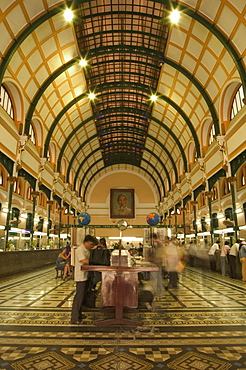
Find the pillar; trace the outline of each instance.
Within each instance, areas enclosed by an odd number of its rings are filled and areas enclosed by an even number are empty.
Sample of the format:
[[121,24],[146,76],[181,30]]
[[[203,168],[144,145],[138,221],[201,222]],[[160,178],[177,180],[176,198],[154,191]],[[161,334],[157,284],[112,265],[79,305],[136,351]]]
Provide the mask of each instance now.
[[191,205],[193,205],[194,222],[195,236],[195,240],[197,245],[197,212],[196,205],[199,203],[196,201],[191,201]]
[[214,241],[214,233],[212,219],[212,202],[213,192],[211,191],[207,191],[206,190],[205,195],[207,198],[208,202],[208,206],[210,222],[210,229],[211,241],[211,245],[213,245]]
[[236,191],[235,187],[236,177],[231,177],[233,176],[227,178],[227,179],[230,185],[231,189],[232,205],[233,214],[234,226],[234,230],[235,238],[237,241],[238,237],[238,222],[236,210]]
[[61,228],[62,214],[63,210],[64,212],[65,207],[59,207],[58,209],[59,213],[59,217],[58,232],[58,244],[60,248],[60,243],[61,245],[60,240]]
[[51,212],[51,207],[54,203],[54,201],[52,200],[48,200],[47,202],[48,208],[47,217],[48,215],[47,219],[48,217],[47,233],[47,242],[49,246],[50,235],[49,237],[50,234],[51,222],[50,216]]
[[32,246],[34,231],[34,222],[36,206],[37,202],[37,198],[39,195],[39,191],[33,191],[32,190],[31,195],[33,199],[32,208],[32,218],[30,234],[30,242]]
[[184,241],[186,245],[186,208],[184,207],[182,207],[181,210],[183,218],[184,234]]
[[8,245],[9,233],[10,228],[10,224],[12,209],[12,204],[13,188],[14,184],[17,180],[17,177],[11,176],[10,175],[7,179],[8,183],[9,181],[8,199],[8,210],[6,220],[6,226],[5,243],[5,250]]

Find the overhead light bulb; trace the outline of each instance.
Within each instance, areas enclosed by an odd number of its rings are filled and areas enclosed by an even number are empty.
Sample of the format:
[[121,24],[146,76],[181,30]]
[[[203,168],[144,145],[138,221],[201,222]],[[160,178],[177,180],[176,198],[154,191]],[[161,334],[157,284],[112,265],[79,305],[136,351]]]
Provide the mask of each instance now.
[[150,98],[151,101],[154,102],[157,100],[157,95],[153,94],[152,94]]
[[74,15],[71,9],[67,8],[64,12],[64,16],[65,20],[69,22],[73,20],[72,19],[74,18]]
[[91,92],[88,94],[88,98],[91,100],[94,100],[96,96],[93,92]]
[[170,15],[170,19],[172,23],[177,23],[179,21],[180,15],[179,11],[176,9],[172,11]]
[[88,64],[86,60],[85,59],[81,59],[79,63],[81,67],[84,67]]

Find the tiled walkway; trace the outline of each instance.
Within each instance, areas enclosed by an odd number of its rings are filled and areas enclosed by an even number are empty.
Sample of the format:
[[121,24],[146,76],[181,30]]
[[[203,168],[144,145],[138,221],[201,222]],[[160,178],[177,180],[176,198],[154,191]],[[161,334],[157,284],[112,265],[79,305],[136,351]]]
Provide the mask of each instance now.
[[183,370],[207,370],[246,369],[246,335],[245,331],[246,317],[246,283],[196,268],[186,268],[180,276],[179,287],[165,292],[162,298],[157,298],[155,313],[142,308],[138,313],[127,313],[126,317],[143,320],[142,327],[99,327],[95,325],[96,321],[113,316],[98,309],[87,309],[84,326],[70,325],[70,314],[75,286],[72,280],[64,281],[55,278],[54,268],[47,268],[40,271],[0,280],[0,369],[36,370],[70,369],[123,370],[172,369]]

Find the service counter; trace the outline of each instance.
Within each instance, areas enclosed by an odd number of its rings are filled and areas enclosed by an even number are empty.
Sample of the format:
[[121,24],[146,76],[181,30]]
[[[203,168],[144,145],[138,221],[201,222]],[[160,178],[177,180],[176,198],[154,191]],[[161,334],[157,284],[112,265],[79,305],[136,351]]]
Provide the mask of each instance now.
[[149,271],[159,271],[157,266],[147,262],[143,262],[132,266],[128,265],[124,265],[98,266],[82,265],[80,269],[88,271],[99,271],[102,273],[101,292],[101,307],[115,307],[115,318],[99,321],[96,323],[101,326],[108,325],[132,325],[137,326],[143,323],[140,321],[132,320],[124,317],[124,308],[130,308],[134,311],[138,306],[138,273]]
[[9,276],[30,271],[51,265],[55,266],[56,259],[60,251],[59,249],[50,249],[48,250],[28,250],[12,251],[8,251],[0,252],[0,278]]

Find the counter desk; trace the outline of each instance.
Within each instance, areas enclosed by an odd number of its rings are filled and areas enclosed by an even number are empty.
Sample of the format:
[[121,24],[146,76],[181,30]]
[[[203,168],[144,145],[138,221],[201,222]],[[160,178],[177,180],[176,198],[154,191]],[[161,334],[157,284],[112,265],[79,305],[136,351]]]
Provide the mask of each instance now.
[[99,271],[102,273],[101,290],[101,307],[115,307],[115,318],[103,320],[97,322],[97,325],[130,325],[137,326],[142,325],[141,321],[132,320],[123,317],[124,307],[130,308],[136,310],[138,306],[138,273],[150,271],[158,272],[158,267],[150,263],[143,262],[133,266],[123,265],[99,266],[85,265],[81,266],[81,270],[92,271]]

